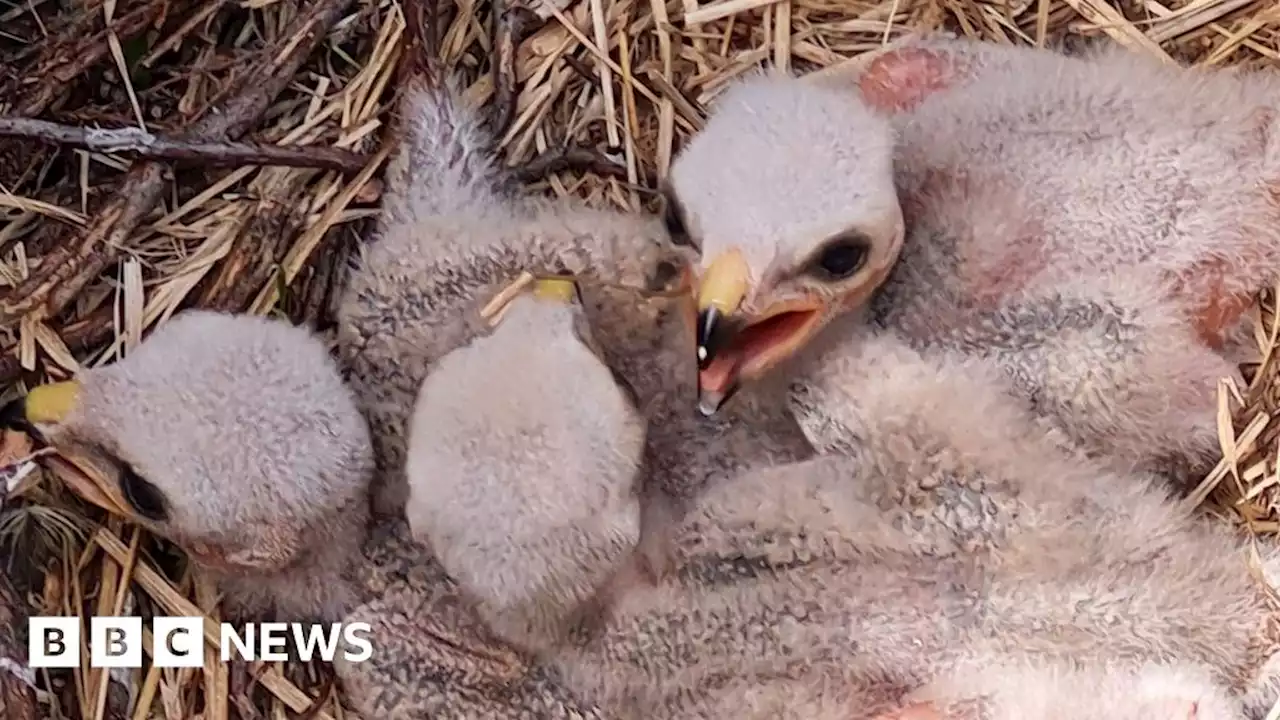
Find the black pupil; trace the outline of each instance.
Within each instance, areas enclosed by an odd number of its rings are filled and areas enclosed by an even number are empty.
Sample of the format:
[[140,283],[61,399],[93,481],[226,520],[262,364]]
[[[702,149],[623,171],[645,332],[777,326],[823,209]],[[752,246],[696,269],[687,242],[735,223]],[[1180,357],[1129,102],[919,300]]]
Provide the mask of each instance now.
[[850,241],[845,241],[834,244],[826,249],[820,257],[818,263],[822,270],[832,276],[839,278],[847,277],[859,269],[865,256],[865,249],[862,244]]
[[144,517],[156,521],[164,521],[167,517],[163,495],[157,487],[143,478],[129,466],[122,469],[120,480],[121,489],[124,497],[134,510]]

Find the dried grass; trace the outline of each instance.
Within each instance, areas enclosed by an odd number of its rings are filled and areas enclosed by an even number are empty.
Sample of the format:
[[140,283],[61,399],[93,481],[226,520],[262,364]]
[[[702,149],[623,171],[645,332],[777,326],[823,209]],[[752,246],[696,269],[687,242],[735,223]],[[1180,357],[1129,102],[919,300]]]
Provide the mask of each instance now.
[[[334,279],[344,257],[376,209],[389,114],[405,32],[403,9],[392,0],[222,0],[0,0],[0,113],[78,126],[135,127],[214,145],[247,139],[284,148],[330,148],[331,169],[243,166],[213,171],[216,150],[177,167],[134,159],[126,145],[54,148],[0,137],[0,378],[6,400],[34,382],[57,379],[128,353],[150,329],[188,304],[282,315],[328,328]],[[527,7],[545,23],[514,50],[490,39],[490,4],[459,0],[440,38],[444,62],[469,78],[469,100],[495,104],[511,121],[501,143],[507,163],[546,191],[629,209],[647,206],[682,139],[701,127],[705,108],[727,82],[766,63],[807,71],[832,65],[913,30],[941,28],[997,41],[1043,45],[1107,36],[1138,51],[1188,65],[1280,65],[1280,7],[1269,0],[1015,0],[721,0],[712,3],[621,0],[534,0]],[[38,613],[204,613],[216,649],[215,600],[207,587],[181,570],[173,549],[78,504],[6,440],[2,446],[13,485],[0,533],[39,561],[11,573]],[[316,674],[255,667],[256,690],[233,691],[227,667],[212,661],[205,670],[100,672],[86,665],[68,674],[39,673],[39,717],[168,718],[288,717],[285,709],[319,718],[344,717],[336,697],[317,704]],[[1261,362],[1248,388],[1223,386],[1220,417],[1225,458],[1191,499],[1262,532],[1280,532],[1280,362],[1275,361],[1280,318],[1271,292],[1256,311]],[[313,53],[298,23],[309,16],[329,33]],[[492,56],[510,57],[514,83],[487,73]]]

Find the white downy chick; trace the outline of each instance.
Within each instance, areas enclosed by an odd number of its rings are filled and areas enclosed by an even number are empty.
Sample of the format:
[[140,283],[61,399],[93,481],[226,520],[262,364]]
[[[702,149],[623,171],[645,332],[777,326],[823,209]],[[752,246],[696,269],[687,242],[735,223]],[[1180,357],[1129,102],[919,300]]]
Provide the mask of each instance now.
[[475,591],[480,616],[502,637],[520,648],[538,648],[565,634],[576,620],[575,612],[590,601],[637,545],[640,531],[639,485],[646,424],[635,406],[635,399],[600,357],[571,283],[544,280],[535,290],[512,299],[493,334],[478,339],[442,358],[422,385],[411,421],[406,470],[409,487],[407,515],[414,537],[434,549],[443,568],[463,586]]
[[1206,672],[1231,701],[1255,710],[1275,700],[1273,611],[1267,588],[1252,576],[1243,547],[1223,529],[1199,523],[1143,476],[1119,475],[1074,453],[1011,395],[997,372],[969,358],[919,354],[891,335],[859,336],[856,350],[822,358],[821,373],[795,390],[814,445],[833,453],[804,463],[756,471],[706,493],[675,537],[672,574],[657,588],[638,587],[615,602],[605,632],[555,662],[568,685],[615,717],[629,717],[627,708],[644,708],[647,717],[717,717],[719,703],[736,703],[743,686],[781,677],[823,696],[851,698],[846,710],[859,717],[859,703],[877,706],[871,717],[919,687],[971,668],[1030,663],[1053,667],[1072,662],[1136,671],[1147,662],[1165,662]]
[[[670,176],[671,223],[701,247],[705,264],[700,298],[703,408],[711,413],[735,387],[783,370],[829,321],[866,322],[900,330],[920,348],[947,340],[991,350],[1003,334],[1029,330],[1003,323],[1059,296],[1067,301],[1035,318],[1041,339],[1053,338],[1078,315],[1126,300],[1116,311],[1135,317],[1133,332],[1101,348],[1095,336],[1080,348],[1058,343],[1058,377],[1038,377],[1037,360],[1018,351],[1001,353],[999,363],[1024,381],[1029,395],[1058,410],[1060,424],[1084,447],[1151,468],[1168,459],[1147,457],[1153,446],[1195,466],[1211,456],[1215,446],[1212,413],[1215,381],[1233,373],[1231,351],[1252,295],[1277,280],[1280,237],[1280,126],[1273,105],[1280,92],[1280,76],[1170,67],[1126,51],[1108,50],[1072,58],[1048,51],[964,41],[911,40],[852,69],[811,79],[761,77],[727,90],[706,127],[678,156]],[[1084,384],[1097,389],[1095,402],[1075,403],[1071,394]],[[1200,417],[1193,427],[1167,425],[1169,417]]]
[[692,255],[672,245],[657,218],[596,210],[568,200],[540,201],[506,191],[491,146],[479,115],[466,106],[449,82],[439,87],[420,85],[408,93],[403,110],[406,136],[387,174],[383,217],[378,236],[362,249],[348,282],[339,311],[340,341],[352,383],[371,422],[379,471],[375,484],[374,512],[395,516],[402,513],[405,497],[404,466],[407,423],[420,384],[438,359],[485,331],[478,309],[525,270],[539,277],[570,274],[585,281],[612,283],[639,289],[662,289],[682,278]]
[[[832,453],[804,462],[758,470],[708,489],[674,530],[669,571],[651,583],[641,579],[612,589],[600,625],[539,649],[542,666],[582,702],[613,718],[876,717],[909,704],[912,693],[990,667],[1087,668],[1072,689],[1131,672],[1134,687],[1153,687],[1142,676],[1153,662],[1201,674],[1208,680],[1189,699],[1188,688],[1168,684],[1169,695],[1150,694],[1151,707],[1192,708],[1199,698],[1254,712],[1275,700],[1275,641],[1269,589],[1252,575],[1242,544],[1223,528],[1197,521],[1145,476],[1122,476],[1078,455],[1006,391],[1004,378],[983,362],[944,354],[922,355],[892,335],[867,333],[849,351],[822,358],[815,380],[794,389],[814,444]],[[1058,694],[1051,675],[1019,697],[997,697],[994,707],[1029,708],[1034,696]],[[481,604],[493,587],[482,582],[462,585]]]
[[305,329],[271,319],[191,310],[166,321],[121,361],[80,372],[74,380],[37,387],[5,412],[29,425],[61,453],[89,466],[93,485],[75,488],[79,494],[177,544],[218,582],[229,617],[245,618],[269,615],[288,620],[337,620],[360,599],[349,573],[366,534],[368,489],[373,467],[369,430],[325,345]]

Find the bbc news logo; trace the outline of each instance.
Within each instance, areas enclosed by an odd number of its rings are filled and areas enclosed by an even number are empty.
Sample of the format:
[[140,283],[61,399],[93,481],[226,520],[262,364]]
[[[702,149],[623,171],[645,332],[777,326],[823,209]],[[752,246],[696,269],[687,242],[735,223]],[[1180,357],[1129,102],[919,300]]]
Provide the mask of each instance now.
[[[290,659],[287,650],[291,639],[299,660],[308,661],[315,658],[332,663],[339,654],[347,662],[363,662],[371,657],[373,647],[365,635],[371,630],[367,623],[333,624],[275,623],[247,624],[241,629],[229,623],[221,623],[219,631],[220,660],[228,663],[235,657],[248,661],[284,661]],[[97,616],[89,618],[90,668],[142,667],[144,637],[142,617]],[[29,617],[29,665],[33,668],[80,668],[82,619],[77,617],[51,616]],[[152,619],[151,663],[158,667],[203,667],[205,660],[204,618],[196,616],[160,617]]]

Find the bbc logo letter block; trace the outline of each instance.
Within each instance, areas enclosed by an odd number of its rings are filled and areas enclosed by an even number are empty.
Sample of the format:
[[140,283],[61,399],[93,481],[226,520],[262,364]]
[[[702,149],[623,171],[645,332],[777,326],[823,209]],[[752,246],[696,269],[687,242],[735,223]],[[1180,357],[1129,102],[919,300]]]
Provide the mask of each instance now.
[[[132,668],[142,667],[145,634],[141,617],[89,617],[89,639],[83,643],[83,618],[34,616],[29,619],[29,657],[32,668],[79,668],[82,648],[88,646],[91,666],[101,668],[123,667]],[[251,622],[240,632],[230,623],[222,623],[219,630],[220,659],[228,663],[236,653],[246,661],[284,661],[290,657],[285,650],[291,638],[301,660],[308,661],[316,654],[321,661],[332,662],[339,653],[347,662],[364,662],[371,657],[373,650],[366,634],[372,631],[368,623],[332,624],[325,627],[300,623],[265,623],[255,627]],[[203,667],[205,659],[205,621],[202,617],[158,616],[152,619],[150,656],[155,667]]]
[[[144,634],[141,617],[96,616],[90,618],[88,646],[90,653],[90,667],[142,667]],[[73,668],[80,666],[81,639],[81,619],[76,617],[31,617],[30,621],[29,646],[30,666],[34,668]],[[203,619],[199,617],[156,617],[153,622],[151,655],[157,667],[202,667],[204,659]]]

